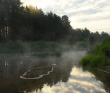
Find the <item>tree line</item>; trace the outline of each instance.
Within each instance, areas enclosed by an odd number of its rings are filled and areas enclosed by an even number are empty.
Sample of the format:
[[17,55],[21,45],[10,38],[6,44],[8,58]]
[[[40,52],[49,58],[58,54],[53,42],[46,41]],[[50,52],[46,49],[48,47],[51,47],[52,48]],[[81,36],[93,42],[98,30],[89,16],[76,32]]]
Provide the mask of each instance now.
[[71,25],[70,26],[70,21],[67,15],[60,16],[54,13],[50,12],[45,13],[41,10],[43,9],[38,9],[37,7],[27,6],[23,6],[22,2],[19,1],[21,0],[0,0],[0,41],[2,42],[11,40],[12,41],[20,40],[23,41],[56,41],[67,42],[71,44],[73,44],[79,41],[89,42],[91,44],[96,43],[103,39],[104,37],[108,36],[108,33],[104,32],[103,31],[100,35],[98,32],[99,31],[92,33],[94,32],[90,32],[89,29],[85,28],[86,29],[73,29]]

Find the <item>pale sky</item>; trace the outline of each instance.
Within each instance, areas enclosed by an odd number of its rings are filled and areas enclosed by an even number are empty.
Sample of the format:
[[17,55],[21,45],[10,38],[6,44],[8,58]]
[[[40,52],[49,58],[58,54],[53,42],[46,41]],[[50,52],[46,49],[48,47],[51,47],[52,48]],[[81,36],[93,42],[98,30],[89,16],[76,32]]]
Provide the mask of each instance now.
[[102,31],[110,33],[110,0],[20,0],[25,3],[23,4],[26,5],[30,5],[37,6],[37,7],[42,9],[44,13],[52,11],[54,13],[58,15],[66,15],[68,16],[70,21],[71,21],[71,24],[73,28],[83,28],[87,27],[90,31],[94,32],[96,31],[100,31],[98,32]]

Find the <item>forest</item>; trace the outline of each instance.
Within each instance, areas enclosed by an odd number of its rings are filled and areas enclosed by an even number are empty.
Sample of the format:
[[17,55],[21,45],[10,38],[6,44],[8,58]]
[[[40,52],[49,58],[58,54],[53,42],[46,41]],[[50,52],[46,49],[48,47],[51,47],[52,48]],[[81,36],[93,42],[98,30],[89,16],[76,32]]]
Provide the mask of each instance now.
[[10,41],[14,42],[18,40],[24,42],[24,41],[28,42],[37,41],[42,41],[57,42],[61,42],[74,45],[75,44],[81,44],[85,46],[85,44],[87,44],[92,45],[102,41],[106,36],[109,36],[109,34],[103,31],[104,32],[99,33],[98,31],[94,32],[91,32],[89,29],[85,28],[83,29],[79,28],[75,29],[71,26],[69,18],[67,15],[60,16],[50,11],[50,12],[45,13],[41,10],[43,9],[38,9],[36,5],[36,7],[30,6],[23,6],[23,3],[19,0],[0,0],[0,42],[6,42]]

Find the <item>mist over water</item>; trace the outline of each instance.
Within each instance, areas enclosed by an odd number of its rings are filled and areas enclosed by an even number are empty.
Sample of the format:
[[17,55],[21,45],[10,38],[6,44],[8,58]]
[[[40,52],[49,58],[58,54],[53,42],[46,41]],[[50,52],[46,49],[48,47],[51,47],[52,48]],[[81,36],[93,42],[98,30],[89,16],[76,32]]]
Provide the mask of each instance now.
[[[82,57],[86,55],[86,51],[74,51],[70,50],[72,51],[62,52],[61,56],[52,56],[42,57],[25,55],[1,55],[0,58],[0,74],[1,72],[0,79],[0,93],[107,93],[107,88],[109,91],[109,87],[106,82],[99,81],[102,80],[104,79],[101,79],[95,75],[96,73],[96,72],[101,74],[99,75],[102,75],[104,74],[96,71],[89,71],[85,70],[80,67],[79,66],[79,61]],[[46,75],[39,79],[33,80],[28,80],[20,79],[20,76],[25,72],[30,69],[36,68],[39,67],[51,65],[52,64],[56,64],[56,66],[53,71],[48,75]],[[108,75],[103,75],[105,76],[107,76]],[[99,79],[96,79],[97,78]]]

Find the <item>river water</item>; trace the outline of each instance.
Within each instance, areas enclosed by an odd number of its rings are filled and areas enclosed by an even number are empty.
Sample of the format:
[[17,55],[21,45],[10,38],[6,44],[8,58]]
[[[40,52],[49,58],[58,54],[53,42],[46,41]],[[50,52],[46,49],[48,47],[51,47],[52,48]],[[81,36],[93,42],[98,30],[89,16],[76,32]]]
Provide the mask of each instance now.
[[[61,54],[63,55],[56,57],[57,56],[45,57],[39,57],[27,55],[8,55],[10,54],[0,56],[0,93],[110,93],[110,74],[105,73],[94,69],[85,69],[79,66],[78,63],[81,58],[86,55],[86,52],[84,51],[75,51],[71,52],[65,52]],[[52,64],[56,64],[56,66],[53,71],[48,75],[46,75],[39,79],[30,80],[22,79],[20,77],[23,73],[30,69],[36,68],[39,67],[51,65]]]

